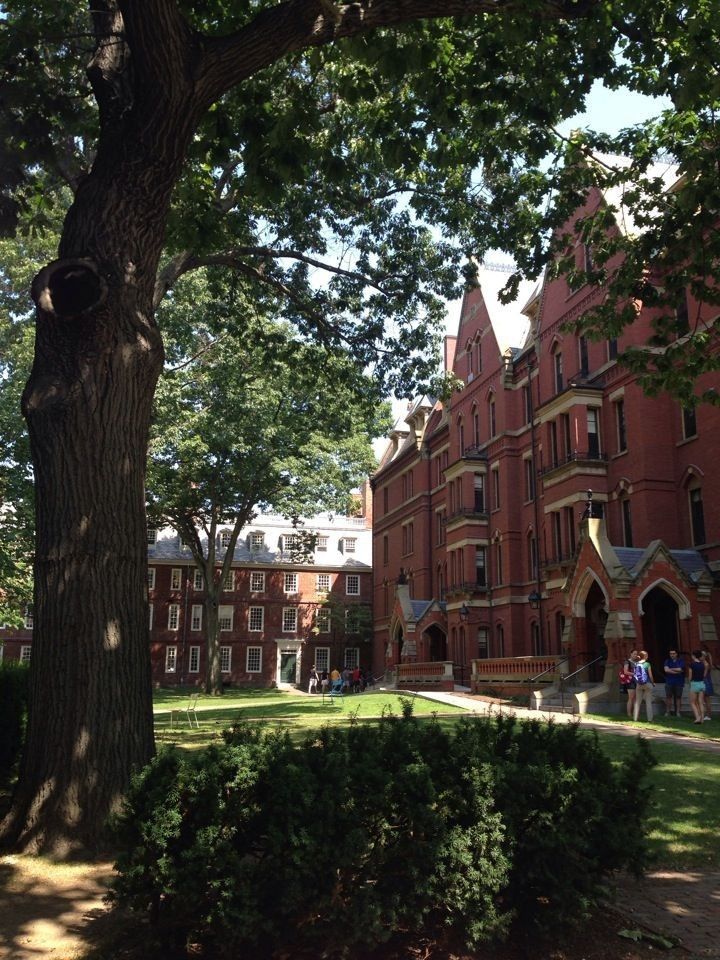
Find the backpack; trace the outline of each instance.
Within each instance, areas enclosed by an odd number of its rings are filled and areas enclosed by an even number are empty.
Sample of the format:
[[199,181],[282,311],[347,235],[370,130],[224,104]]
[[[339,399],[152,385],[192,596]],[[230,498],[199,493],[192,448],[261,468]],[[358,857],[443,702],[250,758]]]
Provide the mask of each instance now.
[[639,685],[644,685],[648,683],[649,677],[646,662],[643,661],[636,664],[634,668],[634,672],[636,683]]

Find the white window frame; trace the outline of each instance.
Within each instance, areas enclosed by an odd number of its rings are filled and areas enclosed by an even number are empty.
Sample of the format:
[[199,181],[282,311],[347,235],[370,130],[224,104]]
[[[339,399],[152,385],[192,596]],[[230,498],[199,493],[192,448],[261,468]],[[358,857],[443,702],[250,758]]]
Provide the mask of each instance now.
[[188,673],[198,674],[200,670],[200,645],[191,645],[189,649]]
[[156,583],[156,567],[148,567],[147,572],[147,590],[154,590]]
[[180,604],[174,603],[168,605],[168,621],[167,630],[177,631],[179,629],[180,613]]
[[298,627],[298,607],[284,607],[282,610],[282,633],[286,633],[290,634],[297,633]]
[[261,593],[265,592],[266,586],[266,576],[265,571],[250,571],[250,593]]
[[320,646],[315,648],[314,654],[315,660],[315,665],[319,673],[325,670],[329,673],[330,669],[330,646]]
[[[262,647],[254,645],[246,647],[246,673],[262,673]],[[251,654],[258,659],[256,661],[256,666],[251,666]]]
[[255,531],[250,533],[250,550],[261,550],[265,548],[265,534],[261,531]]
[[19,658],[19,662],[25,664],[29,664],[31,657],[31,649],[32,649],[30,645],[21,645],[20,649]]
[[[248,616],[248,632],[262,632],[264,629],[264,607],[260,606],[250,606]],[[253,615],[257,616],[259,611],[259,626],[253,626]]]
[[173,590],[181,590],[182,586],[182,568],[171,568],[170,589]]
[[221,673],[231,673],[232,655],[232,648],[228,645],[222,645],[219,647],[220,667]]
[[354,669],[358,666],[360,661],[359,652],[359,647],[355,646],[356,647],[346,647],[344,653],[344,669]]
[[165,649],[165,673],[177,673],[177,645],[168,645]]
[[[323,573],[319,574],[316,574],[316,594],[326,594],[330,592],[332,587],[332,578],[330,573]],[[327,585],[323,585],[326,581]]]
[[34,630],[34,613],[31,607],[26,607],[24,617],[24,629],[29,630]]
[[203,614],[203,604],[193,604],[191,608],[191,615],[190,630],[193,632],[199,632],[202,628]]
[[194,573],[193,586],[194,591],[203,591],[205,588],[205,580],[202,571],[195,569]]
[[287,595],[297,595],[299,592],[299,575],[295,572],[284,572],[284,593]]
[[[234,616],[234,609],[233,605],[219,605],[218,610],[218,620],[219,630],[222,632],[230,632],[233,630]],[[223,626],[223,623],[227,623],[228,625]]]
[[329,535],[318,535],[317,537],[315,550],[319,552],[327,552],[329,543]]
[[352,553],[356,553],[357,543],[357,537],[345,537],[343,541],[343,551],[345,554]]
[[235,572],[232,568],[224,577],[222,583],[222,592],[234,592],[235,588]]
[[[360,576],[357,574],[346,574],[346,578],[345,591],[347,596],[360,596],[361,588]],[[356,587],[356,589],[351,589],[351,585]]]
[[226,530],[222,530],[219,535],[219,544],[222,549],[227,549],[229,545],[232,534],[232,531]]
[[158,531],[155,529],[147,528],[146,539],[148,545],[155,545],[157,542]]
[[315,615],[315,624],[319,633],[330,633],[331,629],[331,611],[329,607],[317,607]]

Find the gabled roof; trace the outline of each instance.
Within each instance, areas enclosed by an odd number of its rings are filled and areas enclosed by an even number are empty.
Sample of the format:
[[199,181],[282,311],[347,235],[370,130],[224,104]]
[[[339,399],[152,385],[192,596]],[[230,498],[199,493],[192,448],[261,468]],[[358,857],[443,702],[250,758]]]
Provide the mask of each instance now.
[[689,581],[696,582],[703,576],[711,576],[710,570],[702,556],[698,551],[690,549],[676,550],[668,549],[662,542],[655,540],[644,549],[640,548],[613,547],[618,560],[633,578],[637,578],[648,565],[660,554],[668,556]]

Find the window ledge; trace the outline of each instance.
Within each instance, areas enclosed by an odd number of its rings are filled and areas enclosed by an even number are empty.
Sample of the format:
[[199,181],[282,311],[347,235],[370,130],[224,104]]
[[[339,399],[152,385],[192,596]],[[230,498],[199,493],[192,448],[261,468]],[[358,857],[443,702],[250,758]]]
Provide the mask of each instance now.
[[690,443],[698,439],[698,434],[694,434],[694,435],[684,438],[676,443],[676,447],[680,447]]

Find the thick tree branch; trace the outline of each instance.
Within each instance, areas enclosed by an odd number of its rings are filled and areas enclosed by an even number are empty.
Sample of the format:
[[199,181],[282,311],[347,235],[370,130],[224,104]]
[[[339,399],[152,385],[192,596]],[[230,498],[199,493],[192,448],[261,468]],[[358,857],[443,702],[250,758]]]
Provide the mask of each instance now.
[[276,248],[261,246],[240,246],[229,251],[205,256],[198,256],[188,251],[181,252],[170,260],[159,274],[156,284],[154,302],[157,307],[164,296],[182,275],[200,268],[210,266],[226,266],[246,272],[251,271],[254,276],[266,283],[277,285],[278,281],[263,274],[261,270],[245,262],[245,257],[260,257],[264,259],[292,259],[336,275],[359,281],[383,294],[388,293],[379,283],[362,273],[347,270],[332,264],[314,258],[294,249]]
[[[336,6],[328,0],[286,0],[260,12],[250,23],[232,35],[206,39],[202,66],[198,74],[198,89],[202,104],[209,105],[234,86],[290,53],[314,46],[321,46],[341,38],[354,36],[382,27],[391,27],[418,20],[442,17],[468,17],[482,14],[527,13],[524,0],[365,0]],[[601,0],[548,0],[542,9],[532,11],[535,18],[550,20],[583,18],[601,5]]]

